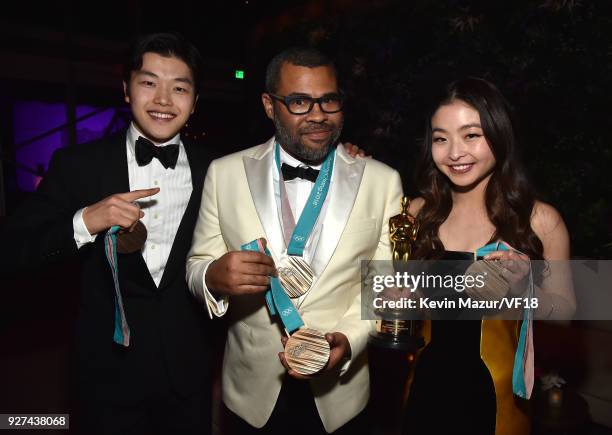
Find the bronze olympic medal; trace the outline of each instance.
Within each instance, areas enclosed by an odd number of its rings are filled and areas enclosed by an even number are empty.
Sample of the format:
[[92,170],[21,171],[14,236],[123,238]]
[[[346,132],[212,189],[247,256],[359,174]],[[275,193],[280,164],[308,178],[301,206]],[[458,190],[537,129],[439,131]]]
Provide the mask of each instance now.
[[314,272],[310,266],[302,257],[294,256],[284,256],[281,259],[277,267],[278,274],[281,285],[290,298],[296,298],[305,294],[311,288],[314,278]]
[[136,252],[142,250],[143,247],[147,238],[147,231],[145,225],[140,221],[138,221],[135,226],[132,232],[123,229],[117,232],[116,237],[116,248],[118,253],[127,254]]
[[500,300],[507,295],[510,290],[510,285],[507,280],[503,277],[504,268],[498,261],[478,260],[471,264],[466,271],[465,275],[470,275],[475,276],[480,275],[484,277],[484,285],[481,289],[476,286],[466,288],[466,291],[470,297],[479,300]]
[[311,375],[318,372],[325,367],[329,359],[330,353],[330,347],[328,342],[325,338],[324,334],[316,330],[308,328],[301,328],[289,337],[285,347],[285,358],[290,368],[303,375]]

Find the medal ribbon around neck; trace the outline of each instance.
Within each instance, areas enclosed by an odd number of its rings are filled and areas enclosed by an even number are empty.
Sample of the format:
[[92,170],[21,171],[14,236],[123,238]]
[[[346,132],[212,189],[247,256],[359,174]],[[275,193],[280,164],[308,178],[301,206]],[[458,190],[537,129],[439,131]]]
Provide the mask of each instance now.
[[119,226],[112,226],[107,232],[104,240],[106,256],[112,272],[115,290],[115,322],[113,340],[117,344],[128,347],[130,339],[130,330],[127,321],[119,285],[119,275],[116,244],[117,246],[116,233],[122,228]]
[[[329,190],[330,181],[334,165],[335,153],[331,148],[322,165],[318,176],[298,221],[293,230],[287,248],[288,255],[297,256],[302,257],[307,242],[319,216]],[[285,193],[283,182],[280,160],[280,147],[278,143],[275,143],[275,161],[279,175],[280,191]]]

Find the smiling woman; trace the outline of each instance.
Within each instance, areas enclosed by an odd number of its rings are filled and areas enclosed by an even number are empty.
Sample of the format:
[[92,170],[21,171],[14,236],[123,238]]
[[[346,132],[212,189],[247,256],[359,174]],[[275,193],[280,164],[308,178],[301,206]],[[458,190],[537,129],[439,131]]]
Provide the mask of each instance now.
[[[486,80],[470,78],[451,83],[434,107],[427,126],[417,178],[422,197],[412,201],[410,211],[417,219],[419,229],[413,258],[421,260],[434,259],[471,261],[479,255],[489,262],[500,261],[507,272],[508,283],[521,282],[531,267],[523,267],[530,259],[565,260],[569,259],[569,237],[563,221],[554,208],[535,199],[532,188],[518,159],[517,144],[509,106],[497,88]],[[512,393],[521,398],[529,398],[533,384],[533,348],[530,321],[517,322],[497,319],[464,320],[455,312],[444,312],[443,321],[431,321],[431,339],[418,358],[406,410],[406,433],[438,433],[521,434],[530,432],[528,418]],[[535,293],[540,305],[531,313],[540,318],[570,318],[576,304],[570,284],[556,285],[550,277],[560,272],[553,263],[546,275],[535,272]],[[449,294],[439,288],[426,295],[440,299]],[[465,267],[455,273],[464,274]],[[456,284],[453,290],[461,292]]]
[[479,113],[472,107],[459,99],[439,108],[432,118],[432,131],[433,135],[432,152],[432,157],[438,168],[457,186],[468,187],[488,180],[495,165],[495,158],[481,126]]
[[[495,239],[501,239],[533,259],[542,259],[542,242],[536,235],[531,225],[532,212],[545,206],[535,200],[533,188],[519,159],[519,149],[512,118],[512,112],[506,100],[495,86],[484,80],[472,78],[454,82],[437,101],[426,129],[423,149],[415,178],[424,199],[424,205],[420,212],[421,225],[417,242],[420,256],[428,257],[431,251],[444,249],[440,238],[448,234],[448,224],[457,213],[459,201],[465,198],[478,198],[477,207],[470,211],[472,218],[478,213],[482,218],[482,224],[461,229],[464,240],[459,240],[457,234],[447,238],[447,243],[460,244],[467,242],[473,250]],[[460,246],[446,246],[448,250]]]

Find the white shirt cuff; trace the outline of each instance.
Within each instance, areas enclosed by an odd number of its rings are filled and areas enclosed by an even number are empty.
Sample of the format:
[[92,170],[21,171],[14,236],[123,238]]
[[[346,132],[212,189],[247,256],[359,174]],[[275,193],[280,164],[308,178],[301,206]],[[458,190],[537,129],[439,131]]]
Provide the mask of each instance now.
[[83,213],[86,207],[79,210],[74,214],[73,219],[73,223],[74,239],[79,250],[83,246],[96,240],[97,234],[93,235],[90,234],[84,222],[83,217]]
[[208,312],[210,318],[212,319],[213,315],[217,317],[222,317],[227,311],[229,303],[229,298],[225,296],[218,299],[208,290],[205,279],[206,273],[212,261],[205,265],[202,274],[202,288],[206,301],[206,305]]

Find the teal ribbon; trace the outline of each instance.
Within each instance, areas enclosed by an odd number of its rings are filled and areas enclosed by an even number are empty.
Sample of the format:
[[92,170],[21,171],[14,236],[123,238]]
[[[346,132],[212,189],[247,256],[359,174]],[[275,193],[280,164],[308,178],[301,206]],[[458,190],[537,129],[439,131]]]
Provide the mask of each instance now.
[[[270,275],[270,286],[266,292],[265,297],[269,311],[272,316],[278,316],[289,334],[305,325],[297,310],[284,290],[276,277]],[[270,257],[270,253],[267,248],[263,248],[262,242],[258,239],[240,246],[242,251],[254,251],[264,253]]]
[[[320,214],[321,210],[329,189],[330,181],[334,164],[335,152],[331,148],[321,167],[319,174],[294,230],[291,237],[287,251],[288,255],[303,256],[305,246]],[[281,174],[280,153],[280,147],[278,143],[275,143],[275,161],[279,174]]]
[[115,317],[114,328],[113,341],[118,344],[127,347],[129,346],[130,338],[130,330],[126,318],[125,311],[119,286],[119,276],[117,255],[116,248],[116,233],[122,228],[118,226],[112,226],[107,232],[104,239],[106,257],[112,272],[115,290],[115,302],[114,319]]
[[[523,311],[523,319],[521,325],[517,349],[515,353],[512,382],[513,388],[513,393],[522,398],[527,398],[528,396],[525,380],[525,355],[527,343],[527,337],[530,321],[532,317],[532,310],[526,307]],[[477,257],[484,256],[495,251],[508,251],[509,249],[503,244],[498,242],[490,244],[478,249],[476,253]],[[529,286],[527,298],[532,298],[534,293],[532,272],[530,265],[529,278]]]
[[487,245],[480,248],[476,251],[476,256],[479,257],[483,257],[487,255],[496,251],[508,251],[508,248],[503,244],[499,242],[495,242]]
[[[528,398],[528,394],[525,382],[525,354],[527,343],[527,337],[529,325],[529,321],[532,314],[530,309],[525,308],[523,314],[523,318],[520,331],[519,340],[515,356],[513,370],[513,376],[512,381],[514,394],[522,398],[526,399]],[[532,292],[530,290],[530,298]]]

